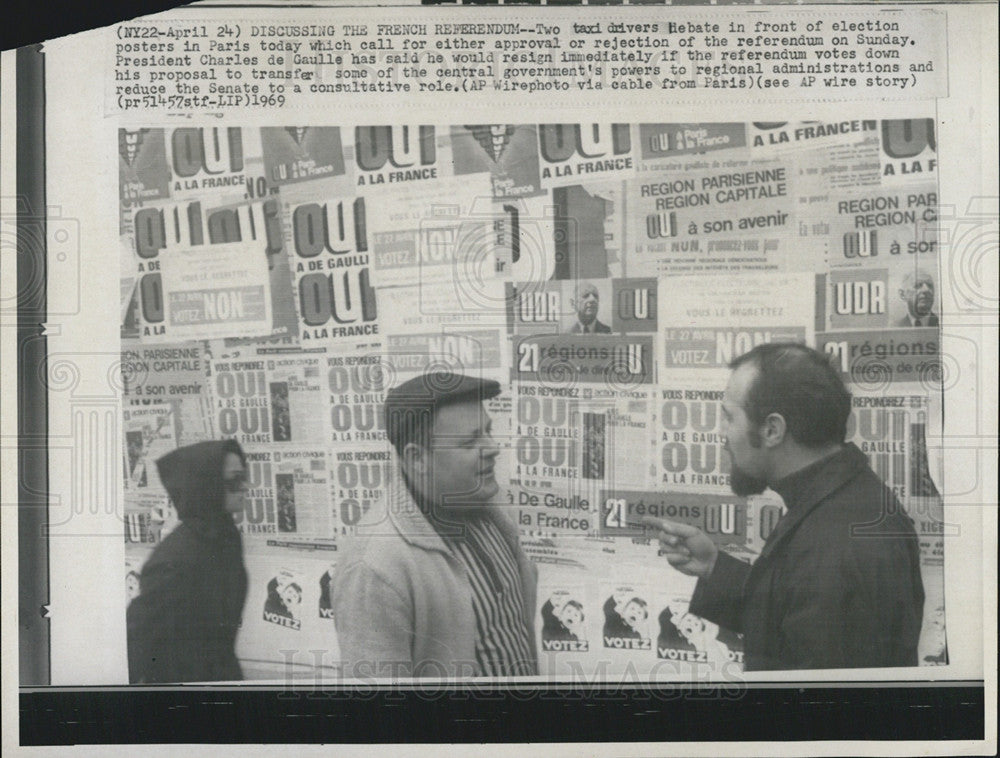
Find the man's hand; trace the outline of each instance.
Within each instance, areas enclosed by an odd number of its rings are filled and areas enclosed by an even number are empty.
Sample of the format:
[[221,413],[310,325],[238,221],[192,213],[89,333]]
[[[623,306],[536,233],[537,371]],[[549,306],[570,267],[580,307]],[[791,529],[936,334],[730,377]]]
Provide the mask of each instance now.
[[642,516],[641,521],[649,533],[655,533],[670,564],[686,575],[705,577],[712,573],[718,554],[718,549],[712,540],[702,531],[696,527],[649,516]]

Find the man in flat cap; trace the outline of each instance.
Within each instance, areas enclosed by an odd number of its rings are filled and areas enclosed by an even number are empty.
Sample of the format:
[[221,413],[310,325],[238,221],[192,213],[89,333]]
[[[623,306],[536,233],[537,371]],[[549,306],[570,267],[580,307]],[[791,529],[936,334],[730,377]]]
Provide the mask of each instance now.
[[445,372],[422,374],[387,392],[384,409],[387,436],[396,454],[385,501],[373,506],[360,523],[357,536],[348,540],[333,581],[332,602],[344,675],[352,678],[389,677],[520,676],[538,673],[533,626],[537,571],[519,547],[516,528],[493,501],[499,490],[494,473],[499,450],[491,435],[491,422],[482,403],[500,393],[498,382]]

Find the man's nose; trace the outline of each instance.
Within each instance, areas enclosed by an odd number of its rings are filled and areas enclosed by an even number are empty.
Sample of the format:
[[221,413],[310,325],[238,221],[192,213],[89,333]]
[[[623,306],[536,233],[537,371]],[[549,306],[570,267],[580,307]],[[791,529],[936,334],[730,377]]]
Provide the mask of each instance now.
[[492,434],[488,434],[483,437],[482,456],[495,457],[500,453],[500,446]]

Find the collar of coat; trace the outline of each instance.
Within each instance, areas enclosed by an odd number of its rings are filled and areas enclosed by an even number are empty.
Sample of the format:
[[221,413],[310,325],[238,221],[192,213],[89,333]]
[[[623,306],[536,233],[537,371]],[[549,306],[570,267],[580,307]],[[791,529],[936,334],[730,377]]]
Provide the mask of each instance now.
[[[389,519],[404,540],[415,547],[452,554],[442,535],[442,531],[448,536],[460,537],[464,530],[459,522],[442,523],[437,529],[432,525],[415,501],[406,484],[401,471],[397,464],[390,473],[386,501]],[[507,516],[500,511],[496,502],[482,505],[484,516],[490,518],[496,525],[506,541],[514,548],[517,544],[517,529]]]
[[774,551],[775,547],[788,535],[823,501],[868,466],[867,457],[852,443],[845,443],[837,453],[822,459],[792,474],[774,485],[773,490],[782,496],[788,511],[779,521],[766,543],[758,560],[762,559]]

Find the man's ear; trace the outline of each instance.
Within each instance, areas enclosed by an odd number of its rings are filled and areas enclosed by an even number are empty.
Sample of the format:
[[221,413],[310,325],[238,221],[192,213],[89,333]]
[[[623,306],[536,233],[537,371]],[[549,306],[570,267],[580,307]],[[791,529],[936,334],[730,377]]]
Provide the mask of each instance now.
[[765,419],[761,429],[761,437],[766,447],[774,447],[780,444],[784,441],[787,429],[785,420],[781,414],[777,413],[771,413]]
[[427,473],[427,454],[424,447],[414,442],[410,442],[405,445],[401,454],[401,459],[404,471],[411,477],[416,477]]

